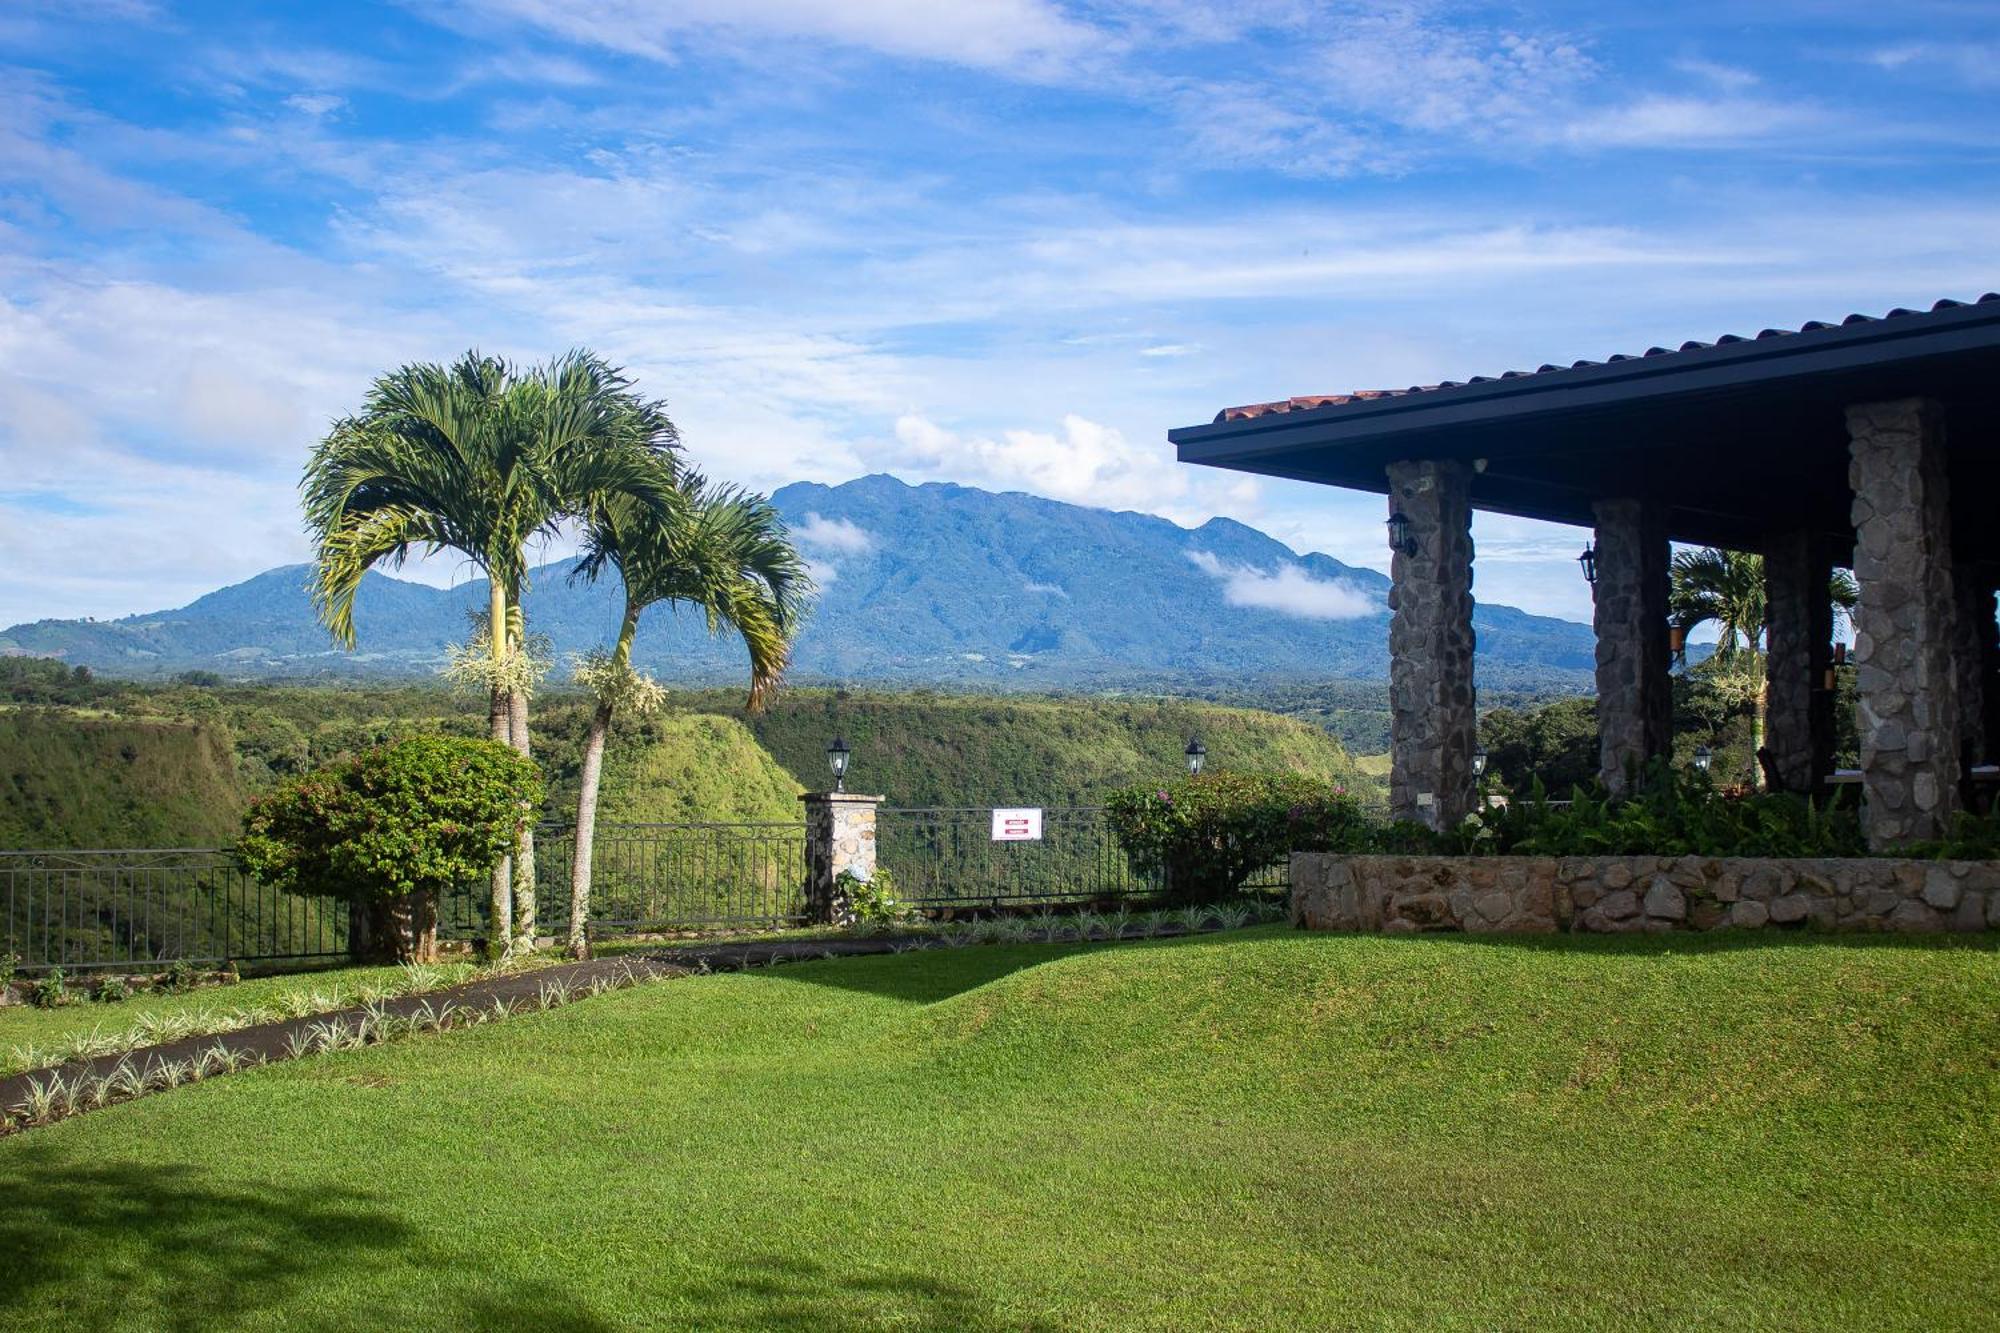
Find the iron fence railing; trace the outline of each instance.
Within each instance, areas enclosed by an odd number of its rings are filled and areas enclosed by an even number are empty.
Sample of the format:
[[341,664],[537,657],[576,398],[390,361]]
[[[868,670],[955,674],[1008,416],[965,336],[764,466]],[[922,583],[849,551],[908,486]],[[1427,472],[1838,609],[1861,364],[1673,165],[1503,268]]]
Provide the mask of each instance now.
[[1055,807],[1042,810],[1042,839],[1002,843],[992,838],[991,808],[883,808],[878,819],[878,862],[892,872],[900,896],[921,909],[1149,898],[1161,892],[1157,878],[1135,872],[1099,807]]
[[[803,822],[599,825],[593,840],[590,928],[594,931],[653,928],[774,927],[799,923],[805,916],[805,832]],[[541,922],[554,934],[568,929],[574,830],[556,827],[538,833],[537,856]]]
[[13,954],[27,970],[59,966],[67,970],[150,967],[178,960],[208,962],[327,958],[347,952],[349,923],[346,905],[281,892],[261,885],[241,870],[228,849],[19,850],[0,852],[0,954]]

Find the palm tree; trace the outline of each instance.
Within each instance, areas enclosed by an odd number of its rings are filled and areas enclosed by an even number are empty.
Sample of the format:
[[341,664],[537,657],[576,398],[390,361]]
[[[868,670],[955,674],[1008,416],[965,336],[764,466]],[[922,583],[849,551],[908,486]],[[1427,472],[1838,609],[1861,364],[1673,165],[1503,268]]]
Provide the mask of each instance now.
[[[1715,659],[1718,665],[1752,681],[1745,688],[1752,698],[1752,754],[1762,750],[1769,692],[1760,661],[1768,623],[1764,559],[1758,554],[1699,547],[1676,553],[1671,563],[1669,601],[1671,624],[1682,633],[1677,659],[1685,663],[1686,635],[1698,626],[1713,622],[1719,631]],[[1837,567],[1829,578],[1828,595],[1832,604],[1835,633],[1851,620],[1851,614],[1858,601],[1858,587],[1851,572]]]
[[585,958],[596,810],[607,734],[617,709],[649,713],[658,707],[664,691],[629,664],[633,644],[643,610],[660,602],[684,604],[702,611],[712,634],[734,630],[748,649],[750,680],[747,709],[757,712],[777,688],[788,660],[790,641],[813,589],[804,562],[792,546],[782,519],[764,497],[707,485],[697,476],[681,481],[685,518],[664,526],[625,496],[609,496],[587,516],[584,556],[571,577],[595,580],[607,566],[618,569],[626,594],[619,634],[610,654],[595,653],[577,666],[576,677],[597,696],[582,760],[574,841],[568,950],[574,958]]
[[[528,544],[604,497],[622,494],[664,516],[681,501],[670,482],[675,437],[668,422],[664,434],[644,435],[636,424],[647,421],[624,373],[580,349],[542,366],[520,371],[500,359],[469,352],[450,367],[427,363],[408,364],[375,380],[357,414],[337,420],[308,461],[301,489],[307,524],[316,541],[312,591],[323,621],[342,645],[355,643],[354,602],[365,573],[379,564],[398,568],[414,548],[459,551],[488,578],[489,720],[494,740],[526,747],[525,697],[518,737],[512,707],[526,641],[519,600],[528,576]],[[507,861],[502,860],[491,886],[495,948],[516,948],[515,893]],[[518,855],[532,895],[529,857]]]

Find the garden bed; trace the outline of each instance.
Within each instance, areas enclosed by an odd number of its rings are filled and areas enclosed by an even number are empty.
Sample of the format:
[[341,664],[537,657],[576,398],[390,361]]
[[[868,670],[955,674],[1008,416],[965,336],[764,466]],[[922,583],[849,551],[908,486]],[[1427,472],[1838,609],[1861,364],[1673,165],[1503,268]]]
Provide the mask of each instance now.
[[1292,922],[1306,929],[1376,932],[1463,931],[1475,933],[1638,932],[1786,927],[1845,931],[1958,932],[2000,928],[2000,862],[1874,858],[1790,858],[1675,856],[1414,856],[1297,852],[1291,857]]

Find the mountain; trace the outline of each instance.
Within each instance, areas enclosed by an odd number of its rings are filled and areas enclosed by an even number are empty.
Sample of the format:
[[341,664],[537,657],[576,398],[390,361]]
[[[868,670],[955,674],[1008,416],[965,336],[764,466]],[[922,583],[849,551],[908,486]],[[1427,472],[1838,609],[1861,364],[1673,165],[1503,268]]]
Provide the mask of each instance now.
[[[1319,554],[1300,555],[1253,528],[1221,518],[1189,530],[1162,518],[938,483],[915,486],[878,474],[835,486],[795,483],[772,497],[816,569],[822,596],[795,649],[795,676],[804,680],[1054,688],[1221,684],[1253,679],[1381,679],[1387,671],[1387,577]],[[207,595],[182,608],[105,622],[41,621],[0,631],[0,651],[51,656],[113,674],[140,676],[206,669],[232,676],[411,675],[434,672],[448,643],[465,637],[467,614],[486,605],[483,580],[444,590],[370,573],[357,599],[358,651],[337,650],[313,618],[303,566],[288,566]],[[1589,627],[1482,603],[1476,611],[1482,682],[1586,687],[1595,649]],[[526,598],[530,622],[563,656],[602,641],[616,630],[616,585],[576,585],[564,561],[538,570]],[[724,681],[742,672],[741,646],[707,636],[698,616],[661,609],[647,614],[634,657],[671,680]]]

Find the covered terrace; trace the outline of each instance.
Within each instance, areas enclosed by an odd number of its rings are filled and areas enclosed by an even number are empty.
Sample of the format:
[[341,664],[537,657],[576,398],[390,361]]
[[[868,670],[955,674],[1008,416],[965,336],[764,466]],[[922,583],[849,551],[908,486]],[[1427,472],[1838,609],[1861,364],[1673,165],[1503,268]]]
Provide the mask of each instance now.
[[1860,589],[1855,638],[1864,823],[1877,848],[1937,835],[1964,800],[1971,767],[2000,751],[2000,649],[1994,622],[2000,552],[2000,294],[1755,334],[1435,385],[1282,400],[1223,410],[1212,423],[1170,431],[1181,462],[1383,493],[1391,529],[1392,812],[1443,827],[1474,808],[1476,746],[1471,511],[1480,509],[1593,528],[1601,776],[1615,791],[1635,765],[1670,752],[1669,543],[1705,543],[1764,554],[1768,581],[1769,761],[1784,788],[1817,793],[1832,774],[1831,610],[1826,591],[1833,566],[1852,566]]

